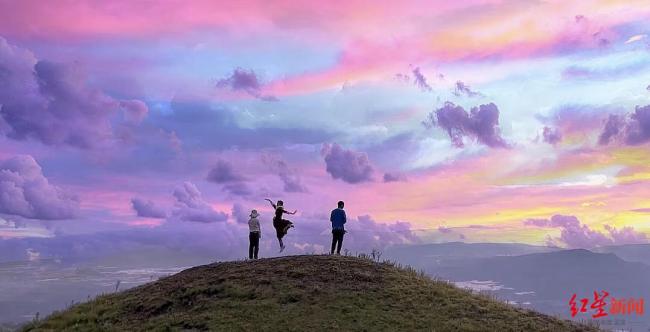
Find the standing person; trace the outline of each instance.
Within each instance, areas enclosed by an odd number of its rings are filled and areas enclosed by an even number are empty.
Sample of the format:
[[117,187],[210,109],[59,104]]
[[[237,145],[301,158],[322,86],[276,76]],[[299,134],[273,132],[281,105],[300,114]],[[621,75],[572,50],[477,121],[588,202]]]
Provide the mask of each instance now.
[[296,209],[292,212],[286,211],[283,206],[283,200],[278,200],[276,205],[269,199],[265,199],[272,205],[275,210],[275,214],[273,220],[273,225],[276,230],[276,234],[279,242],[280,248],[281,253],[285,248],[282,238],[286,235],[289,228],[294,227],[292,222],[288,220],[282,218],[283,213],[294,215],[297,211]]
[[341,249],[344,235],[346,232],[344,228],[344,224],[346,223],[346,215],[344,210],[344,202],[339,200],[337,209],[332,210],[330,220],[332,224],[332,236],[331,253],[333,256],[336,246],[336,252],[339,256]]
[[248,220],[249,230],[249,259],[257,259],[258,257],[259,245],[259,241],[261,237],[261,232],[259,220],[257,219],[259,216],[257,210],[253,209],[251,212],[249,222]]

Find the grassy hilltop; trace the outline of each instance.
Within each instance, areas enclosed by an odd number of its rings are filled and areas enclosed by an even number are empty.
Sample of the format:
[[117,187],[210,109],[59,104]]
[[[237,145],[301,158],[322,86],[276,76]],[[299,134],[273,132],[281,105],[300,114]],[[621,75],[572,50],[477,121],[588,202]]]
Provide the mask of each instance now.
[[101,296],[91,302],[80,304],[25,327],[25,331],[71,330],[84,331],[214,330],[219,331],[327,331],[331,330],[392,331],[597,331],[592,327],[582,326],[534,312],[515,308],[483,296],[478,296],[445,283],[434,281],[411,270],[399,268],[387,263],[377,263],[367,259],[339,256],[293,256],[252,261],[227,262],[195,267],[158,281],[115,294]]

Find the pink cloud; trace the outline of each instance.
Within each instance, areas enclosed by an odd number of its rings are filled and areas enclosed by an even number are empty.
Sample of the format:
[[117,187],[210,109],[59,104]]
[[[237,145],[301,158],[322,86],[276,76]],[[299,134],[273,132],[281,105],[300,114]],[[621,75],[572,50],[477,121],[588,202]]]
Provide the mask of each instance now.
[[340,86],[346,81],[369,79],[390,75],[409,63],[421,63],[535,57],[602,47],[618,40],[617,27],[646,19],[650,16],[650,10],[642,0],[550,1],[536,3],[526,6],[496,0],[434,1],[414,1],[378,4],[372,1],[350,1],[333,5],[327,2],[278,1],[271,4],[262,0],[236,2],[203,0],[190,3],[179,1],[147,3],[124,1],[113,2],[91,1],[63,3],[58,6],[43,6],[41,2],[29,0],[0,4],[0,31],[10,38],[71,39],[93,39],[102,38],[125,39],[154,37],[186,40],[198,31],[220,31],[232,41],[269,40],[290,37],[306,46],[322,48],[325,43],[341,50],[334,66],[277,79],[262,91],[255,87],[253,97],[297,94]]
[[387,14],[405,19],[422,13],[422,6],[430,6],[435,16],[477,5],[496,3],[500,0],[469,0],[454,2],[441,0],[426,2],[416,1],[411,5],[386,3],[380,9],[376,2],[364,0],[338,3],[336,7],[326,2],[277,1],[272,4],[261,0],[249,0],[240,2],[201,0],[194,1],[190,4],[180,0],[146,3],[123,1],[108,3],[97,0],[89,0],[78,2],[64,2],[55,7],[42,5],[40,1],[28,0],[2,3],[0,13],[8,13],[0,16],[0,30],[9,35],[20,37],[109,37],[122,36],[133,37],[186,34],[198,29],[220,29],[236,34],[268,31],[274,29],[304,28],[309,31],[324,30],[330,33],[340,33],[346,30],[357,35],[362,30],[367,34],[380,35],[385,32],[386,24],[396,28],[403,24],[403,20],[386,21]]

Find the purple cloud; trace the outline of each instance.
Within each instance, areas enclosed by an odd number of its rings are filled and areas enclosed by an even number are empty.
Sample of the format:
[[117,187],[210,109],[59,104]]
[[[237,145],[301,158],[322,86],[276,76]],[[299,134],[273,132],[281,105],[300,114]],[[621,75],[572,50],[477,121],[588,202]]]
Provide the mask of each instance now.
[[229,162],[222,160],[218,160],[217,162],[209,172],[206,179],[211,182],[223,185],[223,189],[236,196],[248,196],[252,194],[252,191],[245,182],[247,179],[242,175],[236,172]]
[[302,183],[300,176],[295,169],[291,169],[285,161],[280,159],[277,159],[269,155],[262,156],[262,161],[269,166],[270,169],[280,178],[284,185],[283,189],[286,192],[300,192],[305,193],[309,191]]
[[548,219],[529,219],[524,221],[524,225],[538,227],[557,228],[561,229],[560,237],[554,238],[549,237],[547,242],[551,245],[555,245],[559,241],[569,248],[590,248],[611,245],[618,245],[638,243],[647,243],[647,236],[643,233],[637,232],[631,227],[624,227],[620,230],[608,225],[605,226],[609,236],[601,232],[590,229],[587,225],[581,224],[577,217],[573,216],[559,215],[555,215]]
[[212,182],[221,184],[224,183],[244,181],[246,180],[244,176],[236,172],[230,163],[226,161],[222,160],[218,160],[215,165],[209,172],[206,179]]
[[599,139],[599,144],[605,145],[616,139],[621,140],[628,145],[639,145],[650,141],[650,105],[644,106],[637,106],[634,112],[626,116],[611,114],[607,120]]
[[404,181],[407,179],[403,176],[405,175],[394,173],[386,172],[383,177],[383,181],[387,183],[388,182],[397,182]]
[[78,201],[76,197],[65,192],[60,188],[49,183],[48,179],[43,175],[41,167],[31,155],[20,155],[0,162],[0,213],[22,216],[26,218],[51,220],[60,219],[66,219],[74,217],[78,208]]
[[277,98],[273,96],[263,95],[261,94],[262,85],[254,71],[237,67],[230,76],[221,79],[217,81],[216,86],[218,88],[229,88],[233,91],[243,91],[256,98],[266,101],[277,101]]
[[541,227],[550,227],[550,221],[547,219],[540,219],[532,218],[524,221],[524,225],[530,226]]
[[167,215],[163,208],[156,206],[154,202],[135,197],[131,199],[132,207],[136,213],[138,217],[153,218],[157,218],[159,219],[166,218]]
[[604,225],[605,228],[609,233],[612,239],[615,244],[625,244],[646,243],[648,239],[646,235],[642,233],[635,231],[633,227],[625,226],[619,230],[609,225]]
[[244,182],[230,182],[232,183],[227,183],[223,185],[223,189],[230,193],[231,194],[237,196],[249,196],[253,194],[253,190]]
[[642,62],[633,63],[614,67],[601,69],[595,68],[590,68],[579,66],[570,66],[563,70],[562,75],[563,79],[586,80],[609,80],[629,76],[648,69],[649,64]]
[[200,222],[207,223],[223,221],[227,220],[228,216],[226,213],[214,210],[211,205],[204,201],[200,192],[196,186],[190,182],[185,182],[173,191],[173,195],[176,200],[175,208],[172,212],[171,219],[174,220]]
[[332,144],[325,143],[322,147],[321,154],[324,158],[326,165],[326,171],[335,179],[339,179],[352,184],[371,181],[374,170],[370,163],[366,154],[362,152],[357,152],[350,150],[346,150],[336,143]]
[[404,83],[408,83],[410,82],[410,78],[408,74],[398,73],[395,75],[395,79]]
[[631,114],[627,129],[626,143],[630,145],[636,145],[645,143],[650,141],[650,104],[642,107],[638,106],[635,108],[635,112]]
[[614,114],[610,114],[608,118],[605,123],[605,127],[599,137],[599,144],[604,145],[609,144],[610,141],[620,133],[625,125],[624,118],[618,115]]
[[112,122],[121,109],[125,112],[125,120],[139,122],[146,116],[147,108],[145,104],[137,100],[119,101],[98,90],[88,86],[82,70],[75,65],[60,64],[44,60],[39,61],[28,51],[10,45],[0,37],[0,74],[0,82],[5,92],[0,93],[0,116],[7,128],[5,135],[16,140],[34,139],[49,145],[68,145],[80,148],[90,148],[110,144],[117,138],[113,131]]
[[432,91],[432,87],[427,83],[427,79],[426,78],[421,72],[419,67],[415,67],[412,71],[414,78],[414,84],[419,87],[422,91],[428,91],[428,92]]
[[453,230],[451,228],[443,226],[439,226],[438,229],[439,232],[444,234],[448,234],[452,232]]
[[460,80],[455,83],[453,94],[458,97],[463,96],[471,97],[482,96],[482,94],[478,92],[471,90],[471,87]]
[[141,123],[147,115],[149,111],[147,105],[143,102],[139,100],[124,100],[120,102],[120,107],[122,108],[125,120],[130,123],[137,124]]
[[231,210],[231,215],[237,223],[244,224],[248,222],[249,218],[250,210],[245,209],[241,204],[237,203],[234,203]]
[[458,106],[451,102],[446,102],[444,106],[430,113],[427,121],[423,122],[427,127],[438,126],[446,131],[454,146],[459,147],[464,147],[463,137],[468,136],[474,138],[479,142],[493,148],[505,148],[509,146],[500,135],[499,122],[499,111],[495,103],[483,104],[477,107],[472,107],[469,113],[462,107]]
[[376,221],[369,215],[362,215],[357,217],[356,221],[352,220],[346,224],[346,230],[350,231],[350,236],[347,237],[345,241],[349,241],[352,247],[363,248],[384,248],[392,245],[401,244],[408,244],[418,243],[419,239],[412,230],[411,223],[398,221],[391,223],[381,223]]
[[554,145],[558,143],[562,140],[562,136],[559,130],[560,129],[554,128],[556,129],[550,128],[552,127],[545,126],[543,130],[543,138],[544,142]]

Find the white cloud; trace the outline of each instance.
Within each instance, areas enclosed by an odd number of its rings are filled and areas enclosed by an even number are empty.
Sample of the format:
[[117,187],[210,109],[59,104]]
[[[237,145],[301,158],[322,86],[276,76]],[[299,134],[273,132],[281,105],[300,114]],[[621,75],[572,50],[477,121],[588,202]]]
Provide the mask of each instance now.
[[629,44],[640,41],[646,38],[648,36],[645,34],[638,34],[640,35],[635,35],[629,38],[625,43],[625,44]]

